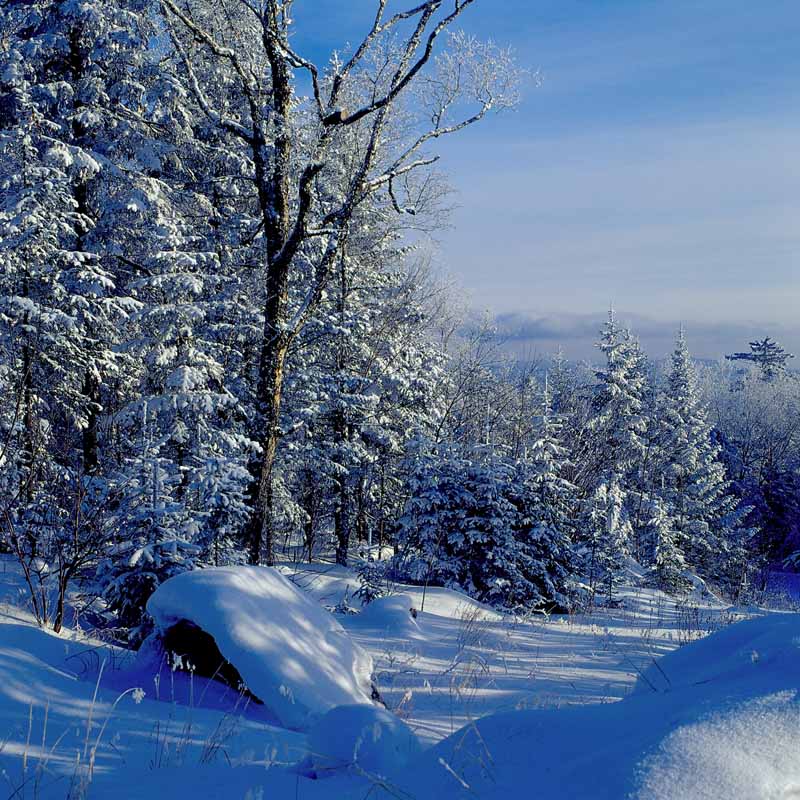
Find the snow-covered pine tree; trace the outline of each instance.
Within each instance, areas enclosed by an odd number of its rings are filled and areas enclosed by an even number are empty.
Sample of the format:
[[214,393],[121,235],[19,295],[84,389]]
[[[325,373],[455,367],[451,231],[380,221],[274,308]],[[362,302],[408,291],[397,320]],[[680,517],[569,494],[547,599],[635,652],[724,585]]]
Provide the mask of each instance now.
[[585,501],[579,524],[580,530],[581,553],[584,566],[583,570],[589,587],[590,603],[594,603],[598,591],[604,595],[606,604],[614,603],[614,591],[622,580],[625,561],[629,553],[632,531],[625,507],[625,496],[617,476],[612,474],[607,481],[600,482]]
[[99,566],[96,575],[95,590],[104,597],[119,626],[131,644],[138,645],[149,631],[145,607],[148,598],[163,581],[194,566],[201,553],[200,547],[192,543],[198,532],[196,524],[184,503],[177,497],[181,476],[175,473],[173,461],[168,455],[169,437],[163,430],[161,404],[144,400],[127,409],[126,417],[135,417],[138,410],[139,418],[135,425],[122,425],[120,434],[124,439],[127,435],[141,439],[138,443],[126,442],[125,450],[130,453],[123,463],[118,480],[125,486],[114,517],[117,534],[115,543]]
[[404,513],[398,521],[398,539],[399,551],[395,559],[395,567],[399,575],[421,583],[458,583],[462,568],[463,531],[466,526],[467,513],[476,502],[464,479],[471,465],[454,447],[444,445],[439,447],[421,447],[415,459],[415,467],[409,479],[409,497]]
[[652,495],[647,498],[645,509],[645,534],[651,549],[649,560],[649,566],[652,582],[663,591],[676,594],[688,586],[685,574],[686,566],[684,555],[677,541],[678,537],[675,529],[674,522],[667,509],[665,502],[657,495]]
[[787,360],[794,358],[793,354],[789,353],[770,337],[767,336],[763,339],[750,342],[750,352],[740,352],[725,356],[730,361],[747,361],[756,365],[763,380],[770,381],[786,373],[787,367]]
[[[241,561],[240,534],[248,516],[246,497],[249,475],[246,466],[250,443],[245,434],[246,410],[227,386],[238,387],[236,371],[228,375],[223,365],[233,347],[227,337],[230,300],[222,289],[221,263],[214,247],[213,212],[204,196],[185,191],[163,179],[142,181],[148,190],[133,208],[139,224],[147,223],[148,234],[135,253],[128,289],[139,305],[125,332],[124,350],[140,367],[131,402],[114,417],[122,463],[114,477],[123,492],[114,517],[121,534],[110,573],[100,579],[103,592],[136,639],[145,600],[162,579],[199,564],[223,564]],[[188,143],[184,158],[191,158]]]
[[741,578],[743,548],[752,532],[742,523],[746,514],[726,477],[718,445],[713,441],[711,424],[697,387],[695,371],[682,328],[677,339],[666,384],[660,399],[659,415],[658,460],[662,476],[662,485],[659,494],[672,521],[675,533],[674,548],[685,555],[688,564],[706,577],[725,580],[729,584]]
[[382,563],[374,559],[368,554],[364,561],[358,567],[359,586],[354,595],[360,600],[363,607],[386,594],[386,580],[385,576],[386,562]]
[[527,456],[519,465],[514,485],[518,492],[517,502],[521,516],[519,523],[518,536],[524,549],[531,581],[538,594],[529,601],[539,607],[564,610],[569,608],[569,587],[577,561],[572,544],[578,508],[577,490],[565,477],[567,452],[561,441],[561,424],[558,416],[552,414],[549,387],[546,379],[542,405],[542,412],[535,439]]
[[515,535],[523,528],[513,486],[515,466],[479,449],[465,455],[448,445],[419,459],[418,468],[412,479],[411,494],[405,514],[400,521],[399,541],[403,549],[395,562],[399,571],[414,580],[457,588],[480,600],[508,608],[529,608],[539,604],[541,597],[535,581],[541,576],[541,563],[535,563],[528,550],[525,538]]
[[[3,177],[0,189],[0,358],[9,367],[10,391],[3,399],[12,402],[14,422],[7,428],[9,451],[3,467],[16,473],[17,491],[4,495],[4,519],[17,529],[25,526],[26,509],[38,508],[32,518],[41,520],[44,508],[48,518],[62,523],[30,526],[23,558],[43,557],[52,561],[61,603],[68,576],[71,580],[101,554],[101,532],[107,529],[96,516],[108,502],[109,485],[103,471],[100,431],[102,415],[115,409],[118,399],[114,386],[121,375],[117,333],[135,304],[121,291],[116,259],[117,243],[104,221],[114,213],[104,200],[118,172],[106,155],[117,130],[98,110],[111,108],[114,94],[130,76],[129,68],[144,48],[133,16],[123,3],[11,2],[0,8],[0,24],[4,32],[4,68],[0,76],[0,173]],[[63,521],[93,519],[92,528]]]
[[607,321],[603,326],[597,346],[606,358],[606,366],[595,373],[598,382],[595,402],[596,412],[589,425],[585,457],[589,488],[594,480],[605,480],[607,476],[616,475],[620,484],[620,490],[625,491],[627,478],[638,468],[646,448],[645,439],[647,424],[644,412],[644,403],[647,387],[646,362],[637,341],[626,328],[620,326],[612,308],[609,312]]
[[[428,334],[429,318],[425,307],[428,277],[417,266],[414,251],[400,246],[396,220],[376,213],[354,229],[327,296],[298,339],[287,364],[287,387],[283,426],[287,431],[285,457],[279,459],[280,474],[294,471],[294,493],[304,519],[305,538],[327,518],[332,524],[337,560],[344,564],[353,541],[385,543],[394,520],[402,513],[406,479],[404,471],[407,446],[420,436],[433,436],[437,419],[436,382],[441,379],[443,357]],[[323,500],[307,489],[312,485],[327,487]]]
[[578,533],[579,540],[585,547],[590,585],[593,593],[599,585],[604,586],[610,598],[617,580],[614,570],[621,571],[626,557],[633,551],[634,545],[631,509],[638,496],[640,475],[647,447],[647,421],[645,413],[648,387],[646,360],[637,341],[626,328],[619,325],[612,308],[604,325],[597,346],[606,357],[606,367],[596,372],[598,382],[595,400],[595,412],[587,425],[587,435],[576,458],[582,463],[577,480],[583,491],[585,502],[582,516],[584,521]]
[[576,486],[580,486],[579,494],[586,492],[586,486],[591,485],[592,481],[586,469],[586,455],[591,451],[590,444],[592,440],[591,422],[595,412],[595,373],[588,364],[570,364],[559,349],[553,358],[548,373],[548,385],[551,393],[553,413],[558,417],[562,446],[567,450],[564,467],[564,477]]

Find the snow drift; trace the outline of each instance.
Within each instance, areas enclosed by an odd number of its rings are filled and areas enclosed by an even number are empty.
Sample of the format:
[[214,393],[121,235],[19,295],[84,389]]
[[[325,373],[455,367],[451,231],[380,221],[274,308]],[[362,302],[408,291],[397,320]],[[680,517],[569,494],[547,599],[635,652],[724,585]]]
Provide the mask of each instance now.
[[649,695],[655,690],[681,697],[688,693],[698,694],[700,701],[704,697],[712,697],[724,688],[726,694],[750,697],[756,687],[765,693],[800,687],[800,614],[772,613],[727,626],[712,635],[682,647],[651,664],[636,684],[633,693]]
[[384,776],[405,767],[411,759],[421,751],[421,746],[416,736],[406,723],[383,708],[360,706],[340,706],[331,710],[319,720],[309,734],[308,740],[310,752],[309,764],[317,777],[354,767],[370,774]]
[[283,726],[303,730],[311,726],[321,715],[337,705],[372,704],[372,658],[353,641],[333,617],[273,568],[262,567],[207,568],[182,574],[163,583],[148,601],[147,610],[154,617],[158,634],[162,636],[175,626],[189,622],[213,638],[221,654],[238,672],[248,690],[268,707]]
[[448,798],[505,798],[517,795],[520,786],[532,786],[537,798],[559,800],[566,797],[617,800],[626,796],[646,800],[740,800],[800,797],[800,621],[799,614],[769,614],[731,626],[663,657],[643,671],[633,695],[617,703],[501,713],[471,723],[413,761],[397,788],[418,800]]

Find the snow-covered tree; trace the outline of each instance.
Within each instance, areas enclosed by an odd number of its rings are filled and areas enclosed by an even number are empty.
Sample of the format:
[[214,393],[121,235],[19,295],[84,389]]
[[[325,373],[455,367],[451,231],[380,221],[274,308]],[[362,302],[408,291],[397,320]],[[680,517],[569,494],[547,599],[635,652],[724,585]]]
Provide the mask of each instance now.
[[770,337],[768,336],[763,339],[750,342],[750,352],[740,352],[725,356],[730,361],[746,361],[756,364],[763,380],[770,381],[786,372],[788,360],[794,358],[793,354],[789,353]]
[[401,574],[420,582],[458,582],[463,554],[463,531],[466,527],[468,510],[476,503],[464,480],[471,463],[453,448],[444,446],[439,448],[428,447],[418,453],[409,483],[410,495],[404,514],[399,520],[398,541],[400,552],[396,559]]
[[535,440],[527,457],[521,464],[515,479],[520,494],[518,501],[522,517],[519,522],[518,534],[530,564],[531,580],[539,596],[530,599],[532,605],[564,609],[569,607],[568,591],[578,561],[572,545],[578,507],[577,489],[565,477],[567,452],[561,441],[561,425],[558,416],[552,414],[549,388],[546,381],[541,418]]
[[[361,207],[376,204],[403,214],[417,214],[416,199],[426,180],[416,180],[436,159],[425,151],[433,142],[515,102],[514,75],[507,53],[460,35],[446,35],[472,3],[461,3],[447,10],[435,0],[389,17],[382,3],[363,40],[348,59],[334,57],[327,73],[294,51],[292,34],[303,19],[287,0],[224,9],[205,0],[186,3],[162,0],[163,21],[180,68],[175,73],[205,124],[234,146],[242,161],[251,165],[240,186],[256,205],[261,245],[258,267],[263,283],[263,335],[260,341],[251,433],[259,445],[252,460],[251,524],[248,532],[251,562],[273,561],[272,480],[281,433],[281,410],[287,359],[293,341],[320,306],[352,236],[355,219]],[[310,79],[312,97],[298,98],[294,84],[298,69]],[[214,103],[220,72],[226,89],[226,103]],[[436,47],[448,40],[450,49],[436,58]]]
[[622,483],[639,465],[646,449],[645,437],[647,429],[644,406],[647,383],[645,360],[637,341],[626,328],[618,324],[614,311],[610,310],[597,346],[606,358],[605,367],[596,372],[598,384],[595,402],[596,412],[589,425],[590,435],[587,439],[585,461],[589,488],[596,480],[605,481],[608,476],[617,476]]
[[678,537],[673,520],[663,500],[656,495],[648,497],[646,509],[645,531],[651,547],[650,560],[650,570],[653,581],[663,591],[675,593],[687,587],[685,572],[686,566],[684,554],[678,543]]
[[662,479],[659,495],[668,508],[675,534],[674,546],[684,554],[689,564],[711,578],[729,572],[726,560],[741,561],[741,546],[750,532],[741,524],[745,514],[726,477],[718,445],[714,442],[706,408],[698,391],[695,370],[690,357],[683,330],[680,331],[672,357],[670,370],[659,407],[658,458]]
[[589,583],[593,594],[602,585],[610,598],[624,566],[624,559],[637,548],[632,522],[641,502],[641,473],[647,449],[648,420],[646,414],[648,383],[646,360],[636,339],[618,323],[611,309],[597,345],[606,358],[606,366],[595,373],[598,382],[594,401],[595,411],[588,423],[585,438],[575,458],[581,462],[576,480],[583,490],[584,506],[577,539],[585,551]]
[[[530,543],[531,526],[518,507],[514,465],[477,450],[466,455],[449,446],[437,448],[420,457],[411,484],[411,493],[404,516],[400,519],[398,540],[402,549],[396,560],[397,569],[407,577],[420,582],[451,586],[484,601],[508,608],[542,605],[541,587],[551,580],[558,582],[558,569],[549,574],[547,560],[540,559]],[[545,598],[545,602],[551,602],[556,598]]]
[[632,530],[625,508],[625,496],[617,477],[612,475],[609,480],[599,483],[591,495],[584,503],[584,508],[580,520],[580,539],[585,573],[592,603],[598,591],[604,594],[607,603],[612,603],[615,589],[623,579],[625,563],[629,553]]
[[108,191],[121,174],[108,157],[111,139],[122,135],[106,113],[124,93],[132,66],[145,50],[133,15],[124,3],[11,2],[0,8],[0,27],[3,31],[3,68],[0,72],[0,274],[0,354],[8,390],[0,401],[6,444],[0,480],[14,488],[3,493],[3,519],[24,567],[45,558],[50,576],[57,576],[59,607],[67,584],[99,557],[109,530],[100,516],[111,490],[103,471],[100,432],[103,415],[115,408],[124,359],[118,350],[120,329],[136,305],[122,289],[116,257],[117,241],[105,223],[116,209],[106,202]]

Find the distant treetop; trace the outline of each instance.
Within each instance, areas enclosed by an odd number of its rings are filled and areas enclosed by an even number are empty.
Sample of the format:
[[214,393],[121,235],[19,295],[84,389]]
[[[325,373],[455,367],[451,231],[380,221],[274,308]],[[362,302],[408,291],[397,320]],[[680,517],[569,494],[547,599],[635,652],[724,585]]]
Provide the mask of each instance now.
[[789,359],[794,358],[793,354],[786,352],[775,340],[768,336],[763,339],[750,342],[750,352],[740,352],[725,356],[729,360],[743,360],[750,361],[758,365],[764,380],[771,380],[786,371],[786,363]]

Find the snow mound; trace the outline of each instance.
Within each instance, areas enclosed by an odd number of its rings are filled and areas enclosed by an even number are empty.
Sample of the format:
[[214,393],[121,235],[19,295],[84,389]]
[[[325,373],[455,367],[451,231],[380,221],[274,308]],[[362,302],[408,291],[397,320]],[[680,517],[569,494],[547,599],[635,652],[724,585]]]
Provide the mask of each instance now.
[[569,797],[608,800],[634,796],[642,800],[693,800],[800,797],[800,622],[799,614],[771,614],[735,624],[669,654],[643,671],[634,695],[615,703],[509,712],[485,717],[469,724],[414,760],[398,781],[401,789],[416,800],[438,800],[444,797],[500,800],[514,796],[520,786],[535,786],[537,799],[554,800]]
[[682,577],[688,582],[690,588],[687,597],[694,602],[699,603],[711,602],[722,605],[722,600],[711,590],[703,579],[698,575],[687,570],[682,573]]
[[317,718],[335,706],[372,703],[372,659],[344,630],[332,616],[274,569],[263,567],[229,567],[199,570],[178,575],[163,583],[149,599],[147,607],[161,635],[182,621],[188,621],[213,637],[220,652],[237,670],[250,692],[263,702],[283,726],[303,730],[311,726]]
[[385,776],[403,768],[421,749],[419,741],[408,725],[391,713],[375,706],[339,706],[328,712],[311,731],[308,738],[312,768],[319,775],[356,766],[372,775]]
[[[330,606],[335,606],[354,596],[359,588],[359,582],[353,571],[340,565],[324,563],[304,563],[300,565],[288,564],[277,567],[283,574],[290,576],[293,582],[321,603]],[[450,588],[403,584],[402,593],[410,597],[413,606],[421,612],[449,619],[461,619],[465,616],[478,614],[485,620],[502,621],[504,615],[495,609],[478,601],[464,593]]]
[[730,625],[712,635],[688,644],[653,663],[646,669],[634,688],[634,694],[651,694],[653,690],[671,693],[705,687],[705,695],[724,688],[728,693],[749,695],[756,685],[764,692],[792,688],[792,683],[800,683],[800,615],[776,613],[762,616]]
[[503,620],[503,614],[490,606],[484,604],[459,591],[443,587],[409,587],[403,589],[414,599],[414,606],[424,613],[457,620],[467,617],[477,615],[482,619],[499,621]]
[[413,638],[420,635],[419,623],[412,613],[414,602],[411,596],[407,594],[401,594],[379,598],[371,602],[359,613],[354,621],[358,624],[376,630],[381,630]]
[[639,800],[715,800],[723,797],[727,800],[773,800],[800,796],[800,760],[796,757],[800,741],[800,698],[796,692],[783,692],[747,703],[732,711],[715,715],[696,724],[681,727],[665,739],[656,755],[647,760],[638,795]]

